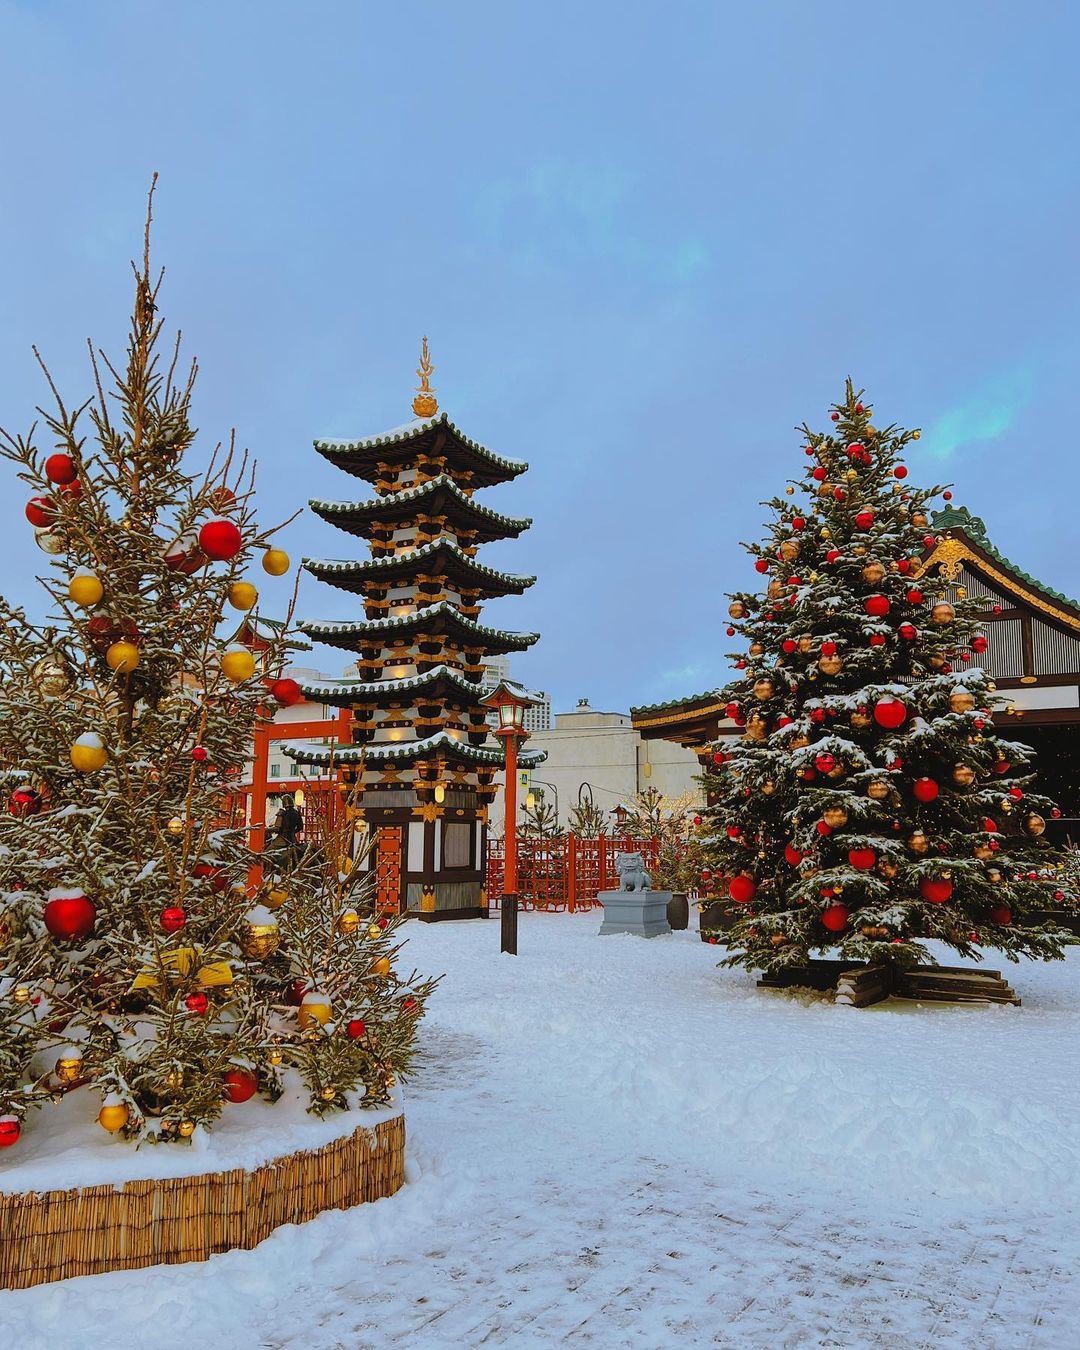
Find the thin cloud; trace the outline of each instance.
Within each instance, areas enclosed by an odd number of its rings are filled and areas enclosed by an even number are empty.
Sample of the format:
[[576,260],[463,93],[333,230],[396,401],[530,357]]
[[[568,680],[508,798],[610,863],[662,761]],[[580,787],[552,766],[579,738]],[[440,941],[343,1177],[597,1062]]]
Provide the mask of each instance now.
[[1019,414],[1029,403],[1034,395],[1035,381],[1031,369],[1020,368],[1003,376],[973,394],[963,403],[944,412],[924,434],[921,447],[923,455],[930,459],[947,460],[958,450],[973,443],[993,440],[1009,430]]

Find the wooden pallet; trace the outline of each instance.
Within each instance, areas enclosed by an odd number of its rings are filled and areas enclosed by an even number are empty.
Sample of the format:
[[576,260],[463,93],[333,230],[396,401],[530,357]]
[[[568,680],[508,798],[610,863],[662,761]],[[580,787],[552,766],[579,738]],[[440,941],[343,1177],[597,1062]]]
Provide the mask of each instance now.
[[855,1007],[869,1006],[890,997],[919,1001],[965,1003],[1006,1003],[1020,1006],[1021,1000],[998,971],[965,967],[919,966],[903,969],[883,963],[872,965],[831,960],[814,960],[805,965],[764,974],[758,981],[758,988],[806,987],[822,991],[836,990],[836,1002]]

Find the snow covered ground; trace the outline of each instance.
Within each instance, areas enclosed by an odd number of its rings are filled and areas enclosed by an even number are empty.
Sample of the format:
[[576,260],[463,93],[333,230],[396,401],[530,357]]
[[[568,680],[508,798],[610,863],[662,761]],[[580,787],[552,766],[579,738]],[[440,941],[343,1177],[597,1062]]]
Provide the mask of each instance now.
[[1025,1007],[959,1008],[889,1005],[858,1011],[779,993],[756,993],[750,975],[715,970],[720,950],[687,933],[651,940],[596,936],[600,915],[522,917],[518,959],[498,955],[498,924],[411,925],[405,957],[427,972],[446,972],[423,1029],[424,1061],[406,1096],[410,1136],[409,1184],[394,1198],[280,1231],[251,1253],[230,1253],[207,1263],[93,1277],[0,1296],[0,1337],[20,1350],[127,1345],[345,1350],[361,1347],[583,1346],[970,1347],[986,1350],[1080,1345],[1080,951],[1056,966],[1004,966]]

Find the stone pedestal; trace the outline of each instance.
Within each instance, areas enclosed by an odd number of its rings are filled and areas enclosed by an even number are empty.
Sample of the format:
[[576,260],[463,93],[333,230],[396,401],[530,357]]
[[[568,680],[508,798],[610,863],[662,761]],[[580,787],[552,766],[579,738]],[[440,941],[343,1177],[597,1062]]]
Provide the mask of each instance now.
[[667,908],[673,893],[656,891],[627,892],[619,891],[600,892],[597,898],[604,904],[604,919],[598,934],[629,933],[644,937],[651,937],[671,932],[667,917]]

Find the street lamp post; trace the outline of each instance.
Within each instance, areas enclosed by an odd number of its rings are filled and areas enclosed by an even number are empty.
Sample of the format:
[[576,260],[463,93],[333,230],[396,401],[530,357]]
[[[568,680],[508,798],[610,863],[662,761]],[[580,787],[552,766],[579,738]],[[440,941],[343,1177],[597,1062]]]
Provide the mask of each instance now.
[[518,894],[516,821],[518,745],[526,739],[528,734],[524,729],[524,710],[539,701],[521,686],[505,680],[481,700],[483,705],[497,710],[498,718],[495,734],[503,742],[505,766],[504,801],[504,876],[501,906],[501,951],[517,955],[517,910]]

